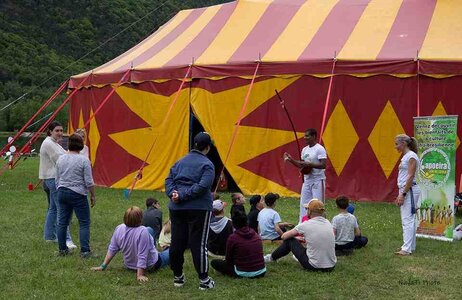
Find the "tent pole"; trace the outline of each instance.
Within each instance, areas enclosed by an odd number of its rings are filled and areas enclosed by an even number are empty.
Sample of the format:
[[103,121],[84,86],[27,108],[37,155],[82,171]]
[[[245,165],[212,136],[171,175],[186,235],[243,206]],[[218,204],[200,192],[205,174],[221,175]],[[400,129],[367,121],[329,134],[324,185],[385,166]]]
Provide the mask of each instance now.
[[85,123],[83,127],[86,129],[87,129],[90,122],[102,108],[107,102],[112,95],[119,86],[122,85],[123,81],[128,74],[129,74],[132,69],[128,69],[123,75],[119,81],[112,89],[93,113]]
[[297,147],[299,155],[301,155],[302,148],[301,148],[297,134],[294,124],[291,117],[285,104],[285,102],[280,95],[277,89],[275,89],[275,92],[278,98],[282,108],[284,110],[289,121],[297,144]]
[[[20,160],[22,153],[24,153],[25,149],[30,149],[39,136],[45,129],[54,119],[56,116],[69,101],[77,91],[81,88],[84,83],[90,76],[87,76],[81,83],[63,102],[53,113],[47,120],[35,133],[25,145],[17,152],[16,151],[16,156],[12,163],[11,168],[14,168]],[[3,170],[1,171],[0,172],[0,177],[3,173]]]
[[[185,75],[173,100],[170,105],[166,114],[159,128],[161,133],[164,126],[165,126],[173,109],[181,91],[188,77],[188,76],[192,70],[193,64],[190,64]],[[128,198],[130,197],[131,193],[135,187],[137,181],[141,179],[143,170],[146,165],[147,160],[148,160],[157,141],[157,136],[155,136],[153,141],[147,154],[146,157],[143,162],[135,177],[133,182],[128,192]]]
[[63,91],[67,84],[69,80],[65,80],[61,85],[43,104],[38,110],[25,124],[16,134],[11,141],[8,142],[3,148],[0,152],[0,156],[4,154],[9,148],[21,135],[38,115],[40,113]]
[[420,66],[419,51],[417,51],[417,55],[416,59],[417,63],[417,115],[419,118],[420,114]]
[[[236,124],[233,132],[229,147],[224,161],[223,162],[223,166],[220,173],[219,177],[223,176],[223,173],[230,154],[232,147],[235,141],[240,124],[241,120],[243,119],[244,115],[248,102],[250,98],[250,94],[252,90],[253,86],[260,64],[260,60],[258,60],[257,63],[252,79],[241,110]],[[217,184],[214,192],[216,193],[218,188],[218,184]]]
[[325,124],[327,115],[327,111],[329,106],[330,96],[332,88],[333,79],[335,70],[336,60],[337,62],[336,53],[334,53],[332,68],[327,94],[325,104],[322,121],[321,128],[320,127],[319,143],[323,142],[322,141],[322,138],[325,127]]

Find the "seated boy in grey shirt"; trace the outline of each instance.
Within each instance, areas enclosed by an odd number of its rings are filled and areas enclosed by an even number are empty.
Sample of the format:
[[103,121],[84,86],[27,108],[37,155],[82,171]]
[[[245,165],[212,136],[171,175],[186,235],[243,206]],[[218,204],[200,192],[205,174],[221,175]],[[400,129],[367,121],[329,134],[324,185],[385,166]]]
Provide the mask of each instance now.
[[361,236],[361,233],[356,217],[352,214],[347,211],[349,204],[349,199],[345,196],[339,196],[336,200],[336,205],[339,210],[339,214],[335,216],[332,220],[332,225],[334,229],[335,239],[335,243],[336,255],[338,256],[351,254],[353,248],[361,248],[365,246],[368,241],[367,237]]

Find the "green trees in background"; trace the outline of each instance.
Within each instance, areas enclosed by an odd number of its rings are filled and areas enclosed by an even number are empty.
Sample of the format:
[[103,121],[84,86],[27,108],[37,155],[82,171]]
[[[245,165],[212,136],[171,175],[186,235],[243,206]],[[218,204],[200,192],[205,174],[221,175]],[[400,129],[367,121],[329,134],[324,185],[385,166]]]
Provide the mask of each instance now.
[[[0,109],[27,92],[32,91],[16,104],[0,112],[0,131],[12,131],[21,127],[62,82],[71,76],[94,68],[121,54],[141,41],[176,14],[179,10],[206,6],[231,1],[227,0],[65,0],[58,1],[47,0],[2,0],[0,4]],[[153,10],[154,12],[104,45],[85,56],[89,52]],[[36,119],[39,119],[55,109],[63,98],[59,98]],[[67,122],[67,110],[65,109],[56,118],[64,124]],[[38,124],[29,130],[36,130],[40,124]],[[82,56],[86,57],[78,61]]]

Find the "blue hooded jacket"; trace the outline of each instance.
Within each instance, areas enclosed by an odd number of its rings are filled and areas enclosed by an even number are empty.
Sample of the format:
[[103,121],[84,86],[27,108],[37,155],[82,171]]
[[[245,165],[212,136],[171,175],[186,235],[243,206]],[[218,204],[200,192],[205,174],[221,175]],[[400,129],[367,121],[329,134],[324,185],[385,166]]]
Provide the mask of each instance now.
[[203,154],[197,150],[193,150],[173,165],[168,176],[165,181],[166,193],[170,200],[175,189],[179,195],[179,202],[177,203],[170,201],[169,206],[169,210],[203,210],[212,211],[212,201],[211,187],[213,183],[215,175],[215,171],[213,163]]

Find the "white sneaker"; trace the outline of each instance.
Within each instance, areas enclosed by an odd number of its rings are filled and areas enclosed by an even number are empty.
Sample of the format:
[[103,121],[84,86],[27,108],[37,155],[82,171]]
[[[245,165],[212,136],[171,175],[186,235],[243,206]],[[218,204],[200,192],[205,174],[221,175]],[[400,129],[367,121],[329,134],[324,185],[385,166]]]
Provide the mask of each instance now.
[[74,241],[66,241],[66,245],[68,248],[69,249],[75,249],[78,247],[72,242]]
[[185,277],[184,272],[180,277],[174,276],[174,286],[177,287],[183,287],[185,283]]
[[264,262],[267,263],[273,262],[272,254],[266,254],[268,255],[264,255]]
[[215,283],[213,279],[210,277],[209,277],[205,280],[200,280],[200,282],[199,289],[202,290],[213,289],[215,287]]

